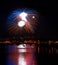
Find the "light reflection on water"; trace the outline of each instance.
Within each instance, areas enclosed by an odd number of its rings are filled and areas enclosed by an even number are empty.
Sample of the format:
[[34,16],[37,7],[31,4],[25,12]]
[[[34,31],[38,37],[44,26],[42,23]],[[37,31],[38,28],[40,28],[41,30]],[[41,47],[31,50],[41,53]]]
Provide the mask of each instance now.
[[18,58],[18,65],[26,65],[26,61],[23,54],[20,54]]
[[7,63],[8,61],[7,65],[36,65],[36,62],[34,54],[35,52],[34,46],[32,46],[24,44],[19,44],[21,45],[16,46],[18,45],[12,45],[14,46],[10,45],[8,47],[8,52],[7,50],[8,55],[7,60],[8,58]]
[[19,54],[20,53],[26,52],[26,44],[21,44],[17,46]]

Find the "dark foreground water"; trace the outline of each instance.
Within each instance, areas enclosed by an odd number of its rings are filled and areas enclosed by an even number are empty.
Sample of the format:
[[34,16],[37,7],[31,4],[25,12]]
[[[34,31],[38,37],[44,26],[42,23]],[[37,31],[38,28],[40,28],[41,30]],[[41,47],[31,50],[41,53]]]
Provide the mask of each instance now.
[[[52,64],[56,65],[58,61],[57,60],[58,55],[56,54],[50,54],[50,55],[47,53],[42,53],[41,50],[42,48],[38,47],[38,51],[37,48],[35,45],[31,45],[27,44],[28,45],[24,44],[17,45],[13,44],[15,45],[4,44],[0,44],[0,65],[51,65],[49,64],[54,65]],[[45,48],[43,48],[43,49],[44,49]],[[44,51],[43,50],[43,52],[44,52]]]

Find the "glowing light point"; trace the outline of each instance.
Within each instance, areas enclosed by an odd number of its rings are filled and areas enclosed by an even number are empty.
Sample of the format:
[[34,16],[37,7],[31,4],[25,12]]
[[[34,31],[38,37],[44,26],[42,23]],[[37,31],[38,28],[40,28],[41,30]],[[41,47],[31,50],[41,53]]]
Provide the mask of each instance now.
[[23,12],[18,16],[25,17],[27,16],[27,13]]
[[18,24],[19,27],[23,27],[25,24],[25,22],[23,21],[19,21]]
[[20,16],[22,20],[27,21],[26,17],[27,15],[27,13],[23,12],[18,16]]
[[32,16],[33,20],[35,17],[36,16]]

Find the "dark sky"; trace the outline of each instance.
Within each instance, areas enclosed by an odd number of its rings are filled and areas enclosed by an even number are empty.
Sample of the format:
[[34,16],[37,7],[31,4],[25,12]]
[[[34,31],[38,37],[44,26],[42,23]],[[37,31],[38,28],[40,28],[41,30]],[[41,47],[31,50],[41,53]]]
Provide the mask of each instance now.
[[17,0],[19,1],[15,0],[12,0],[8,1],[4,0],[0,0],[0,37],[7,37],[8,35],[9,34],[5,32],[8,30],[6,28],[6,20],[9,13],[14,10],[21,8],[31,8],[37,10],[40,14],[40,19],[39,23],[41,24],[38,25],[38,29],[36,30],[38,30],[36,34],[35,35],[37,34],[38,37],[42,39],[57,39],[58,41],[58,28],[57,24],[58,20],[57,22],[56,9],[57,9],[56,6],[57,6],[56,1],[51,1],[47,0],[43,1],[39,0],[41,1],[33,0]]

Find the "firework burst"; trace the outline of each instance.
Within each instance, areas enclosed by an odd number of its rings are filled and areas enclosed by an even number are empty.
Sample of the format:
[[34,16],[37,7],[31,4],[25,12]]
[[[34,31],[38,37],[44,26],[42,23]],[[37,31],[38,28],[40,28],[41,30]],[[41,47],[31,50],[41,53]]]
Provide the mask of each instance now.
[[10,34],[19,35],[17,34],[21,35],[22,33],[22,35],[26,33],[29,34],[31,33],[32,34],[36,32],[35,29],[36,31],[36,25],[37,27],[39,17],[38,16],[38,12],[37,12],[33,10],[22,10],[24,11],[18,10],[16,10],[12,12],[11,13],[8,17],[7,20],[8,31]]

